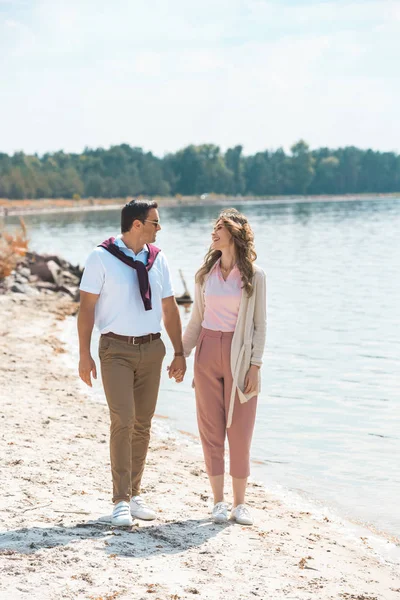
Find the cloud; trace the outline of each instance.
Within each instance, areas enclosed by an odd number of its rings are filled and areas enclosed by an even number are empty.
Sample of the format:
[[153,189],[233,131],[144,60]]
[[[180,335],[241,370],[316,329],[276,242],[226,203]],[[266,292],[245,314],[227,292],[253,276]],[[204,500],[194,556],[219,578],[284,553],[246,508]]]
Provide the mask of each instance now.
[[19,25],[7,27],[12,34],[1,42],[3,56],[7,56],[7,66],[2,66],[3,109],[9,116],[2,132],[2,150],[24,149],[41,152],[62,147],[79,152],[85,145],[106,146],[124,141],[161,153],[192,143],[215,142],[225,148],[231,144],[244,143],[246,152],[283,145],[287,148],[302,136],[314,146],[351,144],[381,148],[400,148],[400,126],[397,119],[397,99],[400,93],[400,84],[397,77],[397,57],[399,53],[399,3],[384,0],[356,2],[266,2],[247,0],[204,0],[200,5],[177,0],[148,0],[146,4],[115,0],[114,4],[72,0],[61,5],[49,0],[40,0],[18,14],[8,14],[7,19]]

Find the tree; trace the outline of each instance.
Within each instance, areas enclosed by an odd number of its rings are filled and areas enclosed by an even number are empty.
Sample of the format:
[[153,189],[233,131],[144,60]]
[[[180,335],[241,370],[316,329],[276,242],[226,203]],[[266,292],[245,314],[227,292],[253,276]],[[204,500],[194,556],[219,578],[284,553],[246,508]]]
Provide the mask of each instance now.
[[242,158],[242,153],[243,147],[239,145],[232,148],[228,149],[225,155],[225,163],[227,167],[233,174],[233,183],[234,181],[233,192],[236,194],[243,194],[245,187],[246,183],[244,173],[244,162]]
[[322,148],[311,151],[305,141],[301,140],[291,147],[291,154],[287,155],[282,148],[267,150],[245,157],[242,146],[238,145],[228,149],[223,154],[216,144],[191,145],[178,151],[159,158],[141,148],[123,144],[109,148],[85,149],[81,154],[67,153],[60,151],[39,156],[17,152],[11,156],[0,152],[0,197],[20,199],[25,198],[86,196],[103,197],[123,197],[144,194],[153,196],[170,194],[191,195],[212,192],[223,194],[250,194],[258,196],[290,194],[319,194],[400,192],[400,156],[392,152],[378,152],[350,147],[336,149]]
[[291,147],[292,156],[290,161],[291,183],[291,192],[294,193],[306,194],[314,176],[314,163],[315,161],[312,155],[309,151],[309,146],[302,140],[299,141]]

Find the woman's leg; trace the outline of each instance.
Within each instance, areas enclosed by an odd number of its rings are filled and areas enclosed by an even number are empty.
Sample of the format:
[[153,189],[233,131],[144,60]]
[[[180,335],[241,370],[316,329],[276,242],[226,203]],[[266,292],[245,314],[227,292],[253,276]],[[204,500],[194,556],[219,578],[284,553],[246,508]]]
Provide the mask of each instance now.
[[247,478],[240,478],[232,477],[233,501],[233,507],[240,505],[245,503],[245,496],[247,484]]
[[[233,497],[233,508],[244,503],[247,483],[247,479],[250,473],[250,450],[255,421],[257,401],[257,397],[250,399],[247,403],[241,404],[236,392],[232,423],[227,430],[230,458],[230,473],[232,477]],[[228,414],[231,396],[233,382],[230,359],[231,351],[231,345],[233,334],[224,334],[222,341],[222,357],[224,377],[224,398],[226,415]]]
[[220,475],[214,476],[209,476],[209,480],[211,485],[212,490],[214,499],[214,505],[220,502],[224,502],[224,474]]
[[230,459],[230,473],[232,477],[232,481],[234,500],[233,507],[240,505],[245,503],[245,496],[247,481],[250,471],[250,450],[255,421],[257,402],[257,397],[250,399],[247,403],[241,404],[236,394],[233,417],[231,426],[227,431],[229,445]]
[[250,472],[250,449],[255,420],[257,399],[256,397],[241,405],[236,393],[234,412],[231,427],[227,430],[228,434],[230,457],[230,471],[232,478],[233,493],[234,499],[231,518],[241,525],[252,526],[254,521],[251,514],[245,504],[245,496],[248,476]]
[[194,375],[197,416],[200,437],[202,444],[206,469],[213,492],[215,504],[222,501],[224,497],[224,446],[226,431],[224,400],[224,388],[221,370],[221,335],[217,332],[206,333],[202,332],[196,352],[194,368]]

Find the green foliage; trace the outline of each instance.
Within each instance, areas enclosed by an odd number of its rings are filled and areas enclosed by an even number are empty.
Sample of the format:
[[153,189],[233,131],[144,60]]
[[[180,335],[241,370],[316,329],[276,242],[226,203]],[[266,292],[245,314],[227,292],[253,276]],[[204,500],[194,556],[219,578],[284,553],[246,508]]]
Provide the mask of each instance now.
[[213,144],[191,145],[161,159],[139,148],[123,144],[107,149],[94,149],[86,148],[82,154],[67,154],[61,151],[40,157],[19,152],[11,156],[0,152],[0,198],[24,199],[35,198],[69,198],[94,197],[105,198],[134,196],[199,195],[206,193],[265,196],[291,194],[327,194],[400,192],[400,156],[390,152],[382,153],[350,147],[335,149],[322,148],[311,151],[305,141],[301,140],[293,145],[289,154],[280,148],[274,151],[268,150],[244,157],[242,145],[238,145],[222,153],[219,147]]

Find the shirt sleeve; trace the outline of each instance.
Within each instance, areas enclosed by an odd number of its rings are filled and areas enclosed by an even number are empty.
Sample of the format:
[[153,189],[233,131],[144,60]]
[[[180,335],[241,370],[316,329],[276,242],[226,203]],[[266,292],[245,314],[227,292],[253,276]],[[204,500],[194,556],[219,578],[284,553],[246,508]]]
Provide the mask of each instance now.
[[162,254],[162,259],[163,263],[162,268],[163,275],[162,294],[162,299],[167,298],[175,295],[172,283],[170,271],[169,267],[168,262],[164,254]]
[[100,294],[105,280],[105,271],[104,266],[100,258],[98,250],[93,250],[89,255],[86,262],[80,285],[80,290],[86,292],[94,294]]

